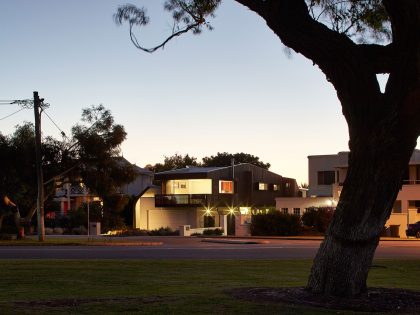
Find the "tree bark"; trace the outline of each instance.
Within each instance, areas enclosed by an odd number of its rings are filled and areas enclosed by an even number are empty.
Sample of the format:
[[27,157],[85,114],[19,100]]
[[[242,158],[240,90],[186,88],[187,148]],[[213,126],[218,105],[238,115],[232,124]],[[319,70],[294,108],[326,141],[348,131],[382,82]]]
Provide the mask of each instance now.
[[[420,2],[416,0],[397,1],[393,0],[383,0],[391,21],[394,41],[388,46],[374,45],[358,45],[343,34],[333,31],[310,17],[304,0],[236,0],[261,16],[285,45],[300,53],[317,64],[335,88],[342,107],[343,114],[349,126],[349,168],[337,208],[324,240],[315,258],[308,284],[308,289],[315,293],[327,295],[352,296],[363,293],[366,289],[366,280],[383,227],[390,214],[400,186],[403,174],[408,164],[420,131],[420,41]],[[376,73],[390,73],[385,93],[381,93]]]
[[315,258],[308,283],[308,289],[315,293],[348,297],[363,294],[366,290],[366,281],[378,242],[385,223],[390,216],[395,199],[401,186],[403,175],[416,144],[416,135],[401,134],[400,138],[395,130],[389,130],[389,126],[384,125],[376,135],[368,134],[353,141],[349,159],[349,167],[347,175],[336,211],[325,237]]

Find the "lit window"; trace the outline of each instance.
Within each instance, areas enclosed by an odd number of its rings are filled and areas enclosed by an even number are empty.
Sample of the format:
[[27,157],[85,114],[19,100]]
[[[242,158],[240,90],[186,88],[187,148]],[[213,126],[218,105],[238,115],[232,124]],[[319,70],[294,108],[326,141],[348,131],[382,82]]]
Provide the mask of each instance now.
[[275,184],[273,184],[273,191],[278,191],[279,189],[279,185]]
[[293,208],[293,214],[296,215],[300,215],[300,208]]
[[283,208],[281,209],[284,214],[288,214],[288,208]]
[[233,181],[219,181],[219,193],[226,194],[233,194]]
[[266,183],[259,183],[258,188],[258,189],[262,191],[264,190],[268,190],[268,184]]

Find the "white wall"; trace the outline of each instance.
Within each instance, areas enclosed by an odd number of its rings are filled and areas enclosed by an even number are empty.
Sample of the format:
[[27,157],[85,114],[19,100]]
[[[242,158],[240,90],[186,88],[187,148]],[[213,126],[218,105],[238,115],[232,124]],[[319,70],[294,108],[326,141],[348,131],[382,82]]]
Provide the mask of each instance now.
[[312,156],[308,156],[308,183],[309,187],[308,194],[310,196],[333,196],[332,185],[318,185],[318,171],[336,171],[335,167],[336,168],[339,164],[339,157],[336,153],[335,155],[326,155]]

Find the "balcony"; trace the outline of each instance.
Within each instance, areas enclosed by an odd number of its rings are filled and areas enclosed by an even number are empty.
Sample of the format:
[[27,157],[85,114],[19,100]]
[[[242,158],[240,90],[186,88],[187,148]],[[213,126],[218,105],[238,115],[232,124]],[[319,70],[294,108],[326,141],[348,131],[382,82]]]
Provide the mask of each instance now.
[[207,195],[201,194],[195,194],[191,195],[185,194],[174,194],[166,195],[159,194],[161,195],[155,195],[155,207],[178,207],[182,206],[187,207],[194,207],[205,206],[207,203]]
[[87,193],[87,191],[85,187],[80,185],[69,185],[64,187],[56,189],[56,197],[66,197],[71,196],[69,197],[85,196]]

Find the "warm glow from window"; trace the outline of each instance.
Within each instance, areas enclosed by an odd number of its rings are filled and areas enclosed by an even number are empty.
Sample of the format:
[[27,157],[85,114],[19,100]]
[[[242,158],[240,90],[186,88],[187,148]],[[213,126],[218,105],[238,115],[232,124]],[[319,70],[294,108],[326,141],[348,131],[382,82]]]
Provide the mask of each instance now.
[[249,207],[239,207],[239,208],[241,215],[246,215],[251,213],[251,208]]
[[226,194],[233,194],[234,184],[233,186],[233,181],[219,181],[219,193]]
[[259,183],[259,190],[268,190],[268,184],[266,183]]

